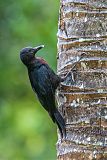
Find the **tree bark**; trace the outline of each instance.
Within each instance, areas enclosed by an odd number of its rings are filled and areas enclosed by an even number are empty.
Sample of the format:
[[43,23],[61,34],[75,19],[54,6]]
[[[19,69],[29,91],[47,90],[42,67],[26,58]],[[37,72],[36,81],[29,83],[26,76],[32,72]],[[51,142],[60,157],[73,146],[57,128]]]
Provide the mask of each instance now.
[[107,160],[107,0],[60,0],[60,12],[58,30],[58,73],[62,78],[69,72],[75,62],[77,62],[82,53],[86,54],[82,60],[77,64],[71,73],[71,77],[69,74],[65,81],[62,83],[58,89],[57,94],[59,109],[65,119],[66,123],[67,136],[65,140],[61,140],[58,133],[57,154],[58,160]]

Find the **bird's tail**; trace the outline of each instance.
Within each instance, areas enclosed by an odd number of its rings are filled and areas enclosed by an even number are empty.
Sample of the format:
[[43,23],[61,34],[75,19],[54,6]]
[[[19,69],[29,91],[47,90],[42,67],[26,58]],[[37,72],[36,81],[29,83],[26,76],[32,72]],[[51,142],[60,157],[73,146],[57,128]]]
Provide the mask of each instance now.
[[62,116],[58,110],[56,108],[56,110],[54,114],[56,124],[57,124],[62,138],[66,138],[66,127],[65,122]]

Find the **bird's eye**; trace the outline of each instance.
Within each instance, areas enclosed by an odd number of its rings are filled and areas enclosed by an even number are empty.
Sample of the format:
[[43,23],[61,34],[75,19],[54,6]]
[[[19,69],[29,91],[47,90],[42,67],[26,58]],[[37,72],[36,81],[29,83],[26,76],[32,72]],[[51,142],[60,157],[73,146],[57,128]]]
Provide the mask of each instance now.
[[29,49],[30,53],[32,50],[33,49]]
[[29,49],[29,52],[32,53],[34,51],[31,49]]

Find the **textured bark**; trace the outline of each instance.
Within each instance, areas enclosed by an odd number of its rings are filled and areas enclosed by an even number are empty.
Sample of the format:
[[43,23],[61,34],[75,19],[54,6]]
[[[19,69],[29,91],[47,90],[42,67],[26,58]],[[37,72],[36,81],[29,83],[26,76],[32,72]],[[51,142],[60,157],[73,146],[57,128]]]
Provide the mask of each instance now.
[[60,12],[58,30],[58,74],[63,77],[69,72],[72,66],[78,59],[82,53],[87,53],[84,57],[76,66],[71,75],[68,76],[65,82],[62,83],[58,90],[58,96],[57,94],[59,108],[66,121],[67,139],[61,141],[60,136],[58,136],[57,149],[58,160],[107,160],[107,0],[60,0]]

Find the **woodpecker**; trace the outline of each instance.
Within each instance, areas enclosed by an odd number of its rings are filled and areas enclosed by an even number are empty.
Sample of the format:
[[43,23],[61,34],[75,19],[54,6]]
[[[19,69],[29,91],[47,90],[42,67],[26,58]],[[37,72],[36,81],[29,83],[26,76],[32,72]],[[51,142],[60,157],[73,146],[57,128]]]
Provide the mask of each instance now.
[[65,122],[62,116],[58,110],[56,106],[55,99],[55,92],[60,83],[61,83],[62,79],[57,75],[54,72],[49,66],[45,60],[40,57],[36,57],[35,55],[37,52],[38,51],[44,47],[44,45],[39,45],[41,46],[33,47],[27,47],[22,49],[20,53],[20,58],[24,65],[27,67],[29,79],[31,84],[31,86],[33,90],[36,94],[41,104],[48,113],[50,116],[53,122],[56,123],[59,129],[61,136],[61,138],[65,138],[66,136],[66,127]]

